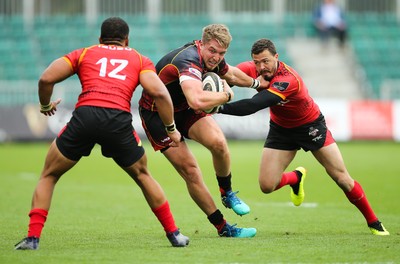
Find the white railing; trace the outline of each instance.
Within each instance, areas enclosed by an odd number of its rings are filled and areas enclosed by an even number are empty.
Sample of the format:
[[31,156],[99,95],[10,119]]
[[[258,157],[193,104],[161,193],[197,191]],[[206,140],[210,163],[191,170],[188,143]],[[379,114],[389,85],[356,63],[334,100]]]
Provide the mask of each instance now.
[[[71,15],[85,15],[89,21],[94,21],[98,16],[114,14],[115,15],[123,14],[140,15],[145,15],[152,20],[156,20],[161,16],[165,14],[197,13],[210,15],[211,17],[215,17],[223,15],[237,15],[241,13],[249,13],[254,14],[261,13],[272,14],[280,17],[284,19],[285,13],[306,13],[311,11],[321,0],[202,0],[114,0],[112,1],[106,0],[0,0],[0,15],[4,16],[15,15],[23,15],[27,22],[37,16],[46,16],[58,14]],[[336,0],[347,12],[391,12],[396,14],[400,19],[400,0]]]

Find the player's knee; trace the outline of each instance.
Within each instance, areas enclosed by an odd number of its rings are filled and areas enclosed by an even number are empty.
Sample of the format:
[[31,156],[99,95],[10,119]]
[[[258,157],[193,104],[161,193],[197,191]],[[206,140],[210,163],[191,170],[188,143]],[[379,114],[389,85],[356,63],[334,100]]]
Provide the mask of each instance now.
[[330,176],[342,190],[347,191],[351,189],[354,184],[354,181],[349,174],[345,168],[341,168],[341,169],[336,168],[335,170],[327,170],[328,175],[330,175]]
[[202,181],[202,176],[200,170],[197,165],[193,164],[185,164],[187,165],[177,168],[177,170],[181,176],[185,181],[188,184],[195,184]]
[[351,191],[351,190],[354,186],[354,180],[350,177],[341,177],[336,180],[336,184],[344,191],[347,192]]
[[275,187],[273,184],[260,182],[259,185],[262,192],[266,194],[270,193],[274,191]]
[[225,138],[216,138],[212,143],[210,149],[210,150],[213,154],[217,154],[220,155],[224,154],[228,152],[228,150]]

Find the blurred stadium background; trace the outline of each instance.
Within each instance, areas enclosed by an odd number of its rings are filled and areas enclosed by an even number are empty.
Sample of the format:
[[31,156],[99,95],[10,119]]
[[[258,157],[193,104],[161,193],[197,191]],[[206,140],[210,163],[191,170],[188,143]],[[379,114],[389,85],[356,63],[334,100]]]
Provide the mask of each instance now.
[[[250,58],[250,47],[255,40],[265,37],[274,41],[282,60],[293,66],[304,78],[311,94],[320,105],[337,140],[369,139],[400,140],[400,0],[336,0],[344,8],[349,28],[349,39],[345,48],[341,49],[331,42],[327,48],[321,46],[312,27],[311,13],[320,0],[119,0],[0,0],[0,142],[28,140],[47,140],[53,138],[69,118],[80,89],[76,76],[56,86],[53,99],[60,97],[64,100],[55,118],[42,117],[38,110],[37,81],[41,73],[51,61],[74,49],[97,44],[100,24],[108,16],[120,16],[128,22],[131,28],[130,45],[156,62],[168,51],[194,39],[200,39],[203,26],[212,23],[224,23],[229,27],[233,36],[233,41],[226,56],[228,63],[234,65]],[[247,117],[216,116],[228,138],[235,139],[262,139],[266,136],[268,110]],[[141,91],[137,91],[132,102],[135,128],[143,135],[135,107]],[[235,99],[251,96],[253,91],[245,89],[235,89]]]

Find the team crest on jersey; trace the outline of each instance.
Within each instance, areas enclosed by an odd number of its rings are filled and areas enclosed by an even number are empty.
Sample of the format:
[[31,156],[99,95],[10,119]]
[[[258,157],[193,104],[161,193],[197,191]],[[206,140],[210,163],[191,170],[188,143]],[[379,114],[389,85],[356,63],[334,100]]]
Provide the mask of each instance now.
[[288,88],[289,84],[289,82],[275,82],[272,84],[272,88],[273,87],[279,90],[280,91],[284,91]]

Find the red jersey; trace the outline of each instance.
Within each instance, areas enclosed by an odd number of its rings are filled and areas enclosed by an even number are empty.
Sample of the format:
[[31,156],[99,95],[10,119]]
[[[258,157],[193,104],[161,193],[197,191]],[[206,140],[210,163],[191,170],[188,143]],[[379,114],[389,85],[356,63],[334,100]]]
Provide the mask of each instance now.
[[[270,82],[268,90],[282,98],[282,102],[276,105],[270,106],[270,117],[273,122],[283,127],[290,128],[297,127],[316,120],[320,114],[320,110],[318,106],[310,96],[308,90],[299,74],[292,68],[279,60],[277,70]],[[253,61],[248,61],[239,64],[236,66],[252,78],[256,78],[260,75],[256,72],[256,67]]]
[[63,57],[71,66],[73,70],[78,76],[81,82],[82,90],[75,107],[84,106],[94,106],[117,109],[130,112],[132,95],[139,83],[139,77],[142,72],[149,71],[155,72],[155,67],[152,61],[148,58],[142,55],[133,48],[120,46],[99,44],[89,47],[75,50]]

